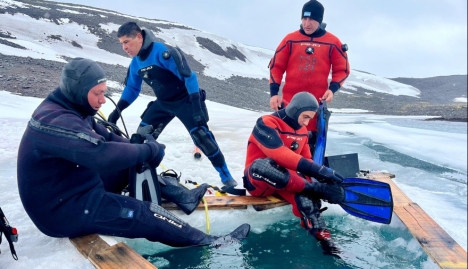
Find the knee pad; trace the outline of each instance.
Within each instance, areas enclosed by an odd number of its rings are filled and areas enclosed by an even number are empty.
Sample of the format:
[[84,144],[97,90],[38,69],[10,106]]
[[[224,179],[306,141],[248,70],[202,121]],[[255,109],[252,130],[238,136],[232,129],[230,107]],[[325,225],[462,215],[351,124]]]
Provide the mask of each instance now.
[[284,168],[279,166],[270,158],[264,159],[258,159],[254,161],[250,167],[249,172],[252,179],[264,181],[270,185],[278,189],[282,189],[286,187],[290,179],[290,175],[288,170]]
[[219,148],[212,134],[206,127],[202,126],[195,128],[190,131],[190,134],[196,146],[201,149],[201,150],[208,158],[213,156],[219,152]]

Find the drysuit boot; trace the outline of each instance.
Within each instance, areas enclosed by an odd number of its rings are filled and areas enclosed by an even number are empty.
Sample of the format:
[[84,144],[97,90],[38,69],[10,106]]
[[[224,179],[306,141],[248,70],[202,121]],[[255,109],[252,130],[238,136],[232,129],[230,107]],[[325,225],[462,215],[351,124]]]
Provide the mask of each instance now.
[[324,254],[326,255],[330,255],[338,257],[341,252],[332,239],[331,234],[329,230],[325,228],[325,224],[320,214],[313,214],[301,220],[301,226],[306,229],[309,233],[311,235],[318,241],[321,247]]
[[176,204],[185,214],[190,215],[197,207],[201,201],[206,192],[209,185],[204,183],[196,188],[192,189],[188,189],[184,186],[180,184],[177,178],[170,176],[163,176],[162,178],[166,185],[161,184],[161,197],[167,200]]
[[307,230],[319,243],[325,255],[330,255],[338,257],[341,252],[332,240],[331,235],[328,229],[326,229],[326,225],[320,213],[327,209],[325,208],[321,209],[321,201],[317,199],[311,199],[308,197],[300,194],[297,198],[298,206],[302,215],[301,222],[301,226]]
[[206,235],[206,237],[198,244],[201,245],[211,245],[215,247],[220,247],[218,246],[233,244],[231,243],[237,242],[247,237],[249,233],[251,228],[249,224],[243,224],[230,233],[224,236],[216,236]]
[[331,237],[330,231],[328,229],[324,228],[320,228],[316,229],[314,228],[309,230],[308,230],[311,235],[316,238],[316,239],[319,243],[320,244],[324,254],[326,255],[330,255],[338,257],[341,252],[334,242]]

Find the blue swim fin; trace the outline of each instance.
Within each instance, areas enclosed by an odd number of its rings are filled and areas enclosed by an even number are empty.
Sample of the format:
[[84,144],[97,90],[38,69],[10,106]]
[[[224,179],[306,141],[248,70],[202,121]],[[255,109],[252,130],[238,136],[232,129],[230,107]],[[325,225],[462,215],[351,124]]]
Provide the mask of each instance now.
[[320,164],[324,163],[326,144],[327,139],[328,123],[331,113],[327,108],[326,100],[322,100],[317,113],[317,135],[313,152],[313,161]]
[[[391,189],[388,183],[381,182],[373,180],[361,178],[346,178],[340,185],[345,190],[345,200],[339,204],[345,211],[354,216],[379,223],[390,224],[393,210],[393,202]],[[326,100],[322,100],[319,108],[317,122],[317,138],[314,150],[313,159],[315,163],[320,164],[324,163],[327,136],[328,127],[328,123],[331,113],[327,108]]]
[[379,223],[389,224],[391,221],[393,209],[393,201],[391,189],[388,183],[381,182],[373,180],[361,178],[347,178],[339,185],[344,188],[345,194],[344,201],[339,204],[345,211],[354,216]]

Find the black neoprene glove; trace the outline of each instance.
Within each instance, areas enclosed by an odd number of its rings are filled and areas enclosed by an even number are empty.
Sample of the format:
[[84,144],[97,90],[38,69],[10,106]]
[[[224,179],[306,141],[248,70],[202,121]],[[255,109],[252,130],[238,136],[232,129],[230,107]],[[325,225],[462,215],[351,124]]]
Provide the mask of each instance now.
[[[112,112],[111,113],[108,118],[108,122],[115,124],[118,120],[120,118],[121,114],[120,114],[123,110],[127,108],[130,104],[126,101],[122,99],[120,99],[117,104],[117,108]],[[120,112],[119,114],[119,110]]]
[[298,171],[308,176],[313,177],[319,181],[325,183],[342,183],[344,178],[340,175],[334,170],[325,166],[317,164],[318,163],[307,161],[306,159],[302,158],[299,163],[298,167]]
[[202,126],[206,125],[206,119],[202,108],[201,105],[200,93],[198,92],[196,93],[194,93],[190,94],[190,100],[192,104],[193,113],[193,117],[198,126]]
[[147,125],[145,126],[139,126],[137,130],[137,134],[138,134],[144,137],[149,134],[152,134],[154,130],[153,126],[151,125]]
[[329,203],[336,204],[342,202],[344,199],[344,192],[343,188],[336,184],[330,184],[318,183],[316,184],[320,184],[320,195],[319,193],[320,198],[329,202]]
[[322,199],[327,201],[330,203],[341,203],[344,199],[344,189],[338,184],[329,184],[317,182],[306,182],[303,192],[305,195],[314,197]]
[[320,183],[321,185],[322,193],[321,197],[322,199],[327,201],[331,204],[337,204],[343,202],[344,198],[344,192],[343,188],[336,184],[330,184]]
[[120,117],[120,113],[116,110],[112,111],[108,118],[108,122],[115,124],[116,124],[116,123]]
[[152,156],[150,160],[147,161],[148,165],[149,165],[153,168],[154,168],[158,167],[162,160],[165,154],[165,145],[157,142],[151,134],[148,134],[145,136],[146,142],[150,147],[152,152]]

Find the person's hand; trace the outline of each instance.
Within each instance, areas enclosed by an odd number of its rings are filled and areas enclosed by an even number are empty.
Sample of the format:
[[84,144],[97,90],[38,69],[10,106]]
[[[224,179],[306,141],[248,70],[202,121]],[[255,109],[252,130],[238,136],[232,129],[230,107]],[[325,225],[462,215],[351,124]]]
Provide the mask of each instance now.
[[344,178],[334,170],[325,166],[322,165],[318,172],[318,177],[320,178],[321,176],[321,181],[327,183],[342,183]]
[[108,118],[108,122],[115,124],[116,124],[116,123],[120,117],[120,112],[119,114],[118,110],[114,110],[109,116]]
[[121,116],[122,111],[127,108],[130,104],[126,101],[122,99],[120,99],[117,104],[116,107],[113,112],[109,115],[108,120],[108,122],[115,124]]
[[164,128],[164,124],[162,123],[160,123],[157,128],[156,128],[152,134],[152,136],[155,138],[153,139],[158,139],[159,136],[162,132]]
[[153,126],[151,125],[147,125],[145,126],[139,126],[137,130],[137,134],[138,134],[144,137],[148,134],[151,134],[154,130]]
[[303,192],[306,195],[313,198],[319,198],[327,201],[330,203],[339,203],[343,201],[345,197],[345,193],[343,188],[338,184],[330,184],[322,183],[314,181],[315,182],[306,182]]
[[158,152],[153,154],[153,157],[149,160],[146,162],[153,168],[154,168],[158,167],[162,160],[165,154],[165,150],[166,146],[163,144],[157,142],[151,134],[148,134],[145,136],[146,142],[152,149],[152,151],[156,152]]
[[330,103],[333,99],[334,94],[333,93],[329,88],[324,94],[321,99],[324,100],[328,103]]
[[280,96],[279,95],[275,95],[270,98],[270,108],[275,111],[279,111],[278,110],[281,106],[281,102],[282,100]]
[[344,178],[340,175],[334,170],[323,165],[320,165],[314,162],[312,162],[306,174],[306,175],[311,176],[317,179],[318,181],[326,183],[342,183]]
[[341,203],[344,199],[344,189],[338,185],[332,184],[321,184],[321,198],[325,200],[330,203],[335,204]]

